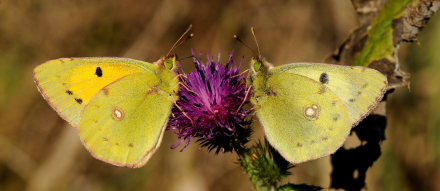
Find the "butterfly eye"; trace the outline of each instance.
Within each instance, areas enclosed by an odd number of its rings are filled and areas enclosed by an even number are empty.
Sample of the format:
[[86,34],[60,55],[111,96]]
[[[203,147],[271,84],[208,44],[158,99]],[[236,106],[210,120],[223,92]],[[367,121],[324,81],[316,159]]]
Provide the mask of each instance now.
[[262,63],[259,61],[255,59],[252,59],[251,64],[252,62],[252,67],[255,72],[259,72],[260,71],[262,67]]
[[164,64],[165,68],[169,69],[170,70],[174,67],[175,59],[175,57],[171,58],[169,58],[164,61]]

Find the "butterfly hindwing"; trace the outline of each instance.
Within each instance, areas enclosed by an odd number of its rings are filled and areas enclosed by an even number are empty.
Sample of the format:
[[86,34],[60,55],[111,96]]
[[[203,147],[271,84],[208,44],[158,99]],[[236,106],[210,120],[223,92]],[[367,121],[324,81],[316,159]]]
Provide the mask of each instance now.
[[[298,75],[286,73],[278,73],[270,76],[266,82],[266,90],[264,94],[254,98],[254,103],[258,109],[257,115],[264,128],[266,136],[271,144],[289,161],[293,163],[298,163],[330,154],[339,148],[349,133],[351,128],[350,123],[350,117],[346,105],[332,92],[327,88],[316,82],[306,77]],[[324,88],[326,92],[321,92]]]
[[81,113],[93,96],[104,87],[113,82],[125,76],[136,73],[144,72],[153,73],[152,64],[140,61],[130,59],[120,58],[100,57],[102,58],[63,58],[49,61],[36,67],[34,71],[34,79],[40,92],[55,110],[67,121],[73,126],[77,127],[81,118]]
[[[140,74],[133,74],[120,79],[113,83],[103,88],[89,103],[85,109],[79,127],[81,139],[88,150],[97,158],[118,166],[139,167],[146,163],[150,156],[155,152],[161,141],[166,124],[171,111],[172,104],[177,98],[173,91],[161,88],[161,79],[155,74],[142,73]],[[176,87],[178,84],[177,79],[168,83]]]

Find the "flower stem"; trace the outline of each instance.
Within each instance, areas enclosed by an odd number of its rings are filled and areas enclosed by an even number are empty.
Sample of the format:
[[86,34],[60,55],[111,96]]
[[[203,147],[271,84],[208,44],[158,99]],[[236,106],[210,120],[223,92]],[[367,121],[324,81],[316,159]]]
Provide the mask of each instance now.
[[266,182],[262,180],[259,176],[255,175],[255,172],[253,168],[252,161],[253,161],[252,156],[248,151],[246,152],[240,151],[242,152],[237,152],[237,154],[239,158],[239,162],[241,166],[245,171],[247,175],[248,175],[250,180],[254,186],[254,188],[258,191],[270,191],[275,190],[275,187],[272,185],[267,184]]
[[288,169],[291,167],[289,164],[284,162],[284,160],[279,160],[277,157],[277,153],[266,143],[265,145],[258,143],[249,148],[243,147],[234,147],[237,148],[243,148],[241,149],[235,149],[238,156],[239,162],[241,166],[245,171],[257,191],[272,191],[276,190],[279,183],[285,176],[289,175]]

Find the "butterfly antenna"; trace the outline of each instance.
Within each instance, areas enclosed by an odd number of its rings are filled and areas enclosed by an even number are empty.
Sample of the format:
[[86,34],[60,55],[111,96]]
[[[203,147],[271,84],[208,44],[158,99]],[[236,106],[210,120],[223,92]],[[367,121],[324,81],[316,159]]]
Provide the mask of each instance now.
[[233,35],[233,38],[239,42],[244,46],[249,49],[252,53],[252,54],[257,55],[255,51],[253,50],[255,49],[253,49],[245,43],[243,43],[245,42],[241,40],[238,36],[239,35]]
[[251,30],[252,34],[257,47],[258,54],[258,58],[261,59],[261,54],[258,41],[257,40],[254,27],[252,25]]
[[180,61],[180,62],[189,58],[193,58],[196,56],[193,55],[189,55],[191,56],[187,56],[179,59],[177,60]]
[[183,44],[188,40],[194,37],[195,35],[192,33],[188,35],[185,39],[181,40],[181,42],[180,43],[175,46],[178,47]]
[[189,26],[186,30],[180,37],[173,45],[169,51],[168,50],[167,57],[169,57],[172,52],[178,47],[185,42],[195,36],[191,33],[187,38],[184,38],[189,32],[192,28],[192,25],[189,25]]

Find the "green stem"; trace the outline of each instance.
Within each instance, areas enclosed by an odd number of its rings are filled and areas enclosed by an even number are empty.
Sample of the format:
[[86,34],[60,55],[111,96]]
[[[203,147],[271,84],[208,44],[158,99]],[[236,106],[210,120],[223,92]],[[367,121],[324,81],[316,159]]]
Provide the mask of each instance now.
[[253,167],[253,160],[252,155],[248,149],[244,150],[239,151],[241,152],[236,152],[239,158],[239,162],[241,166],[245,171],[248,176],[254,187],[257,191],[272,191],[276,190],[274,185],[267,184],[267,183],[258,176],[255,173]]
[[237,153],[239,159],[239,163],[244,170],[247,174],[254,187],[258,191],[274,191],[278,189],[279,182],[285,177],[289,174],[288,170],[291,166],[287,164],[289,163],[284,164],[280,162],[285,160],[277,160],[276,155],[270,147],[266,141],[266,144],[258,143],[249,148],[243,147],[234,147],[239,149],[234,149]]

